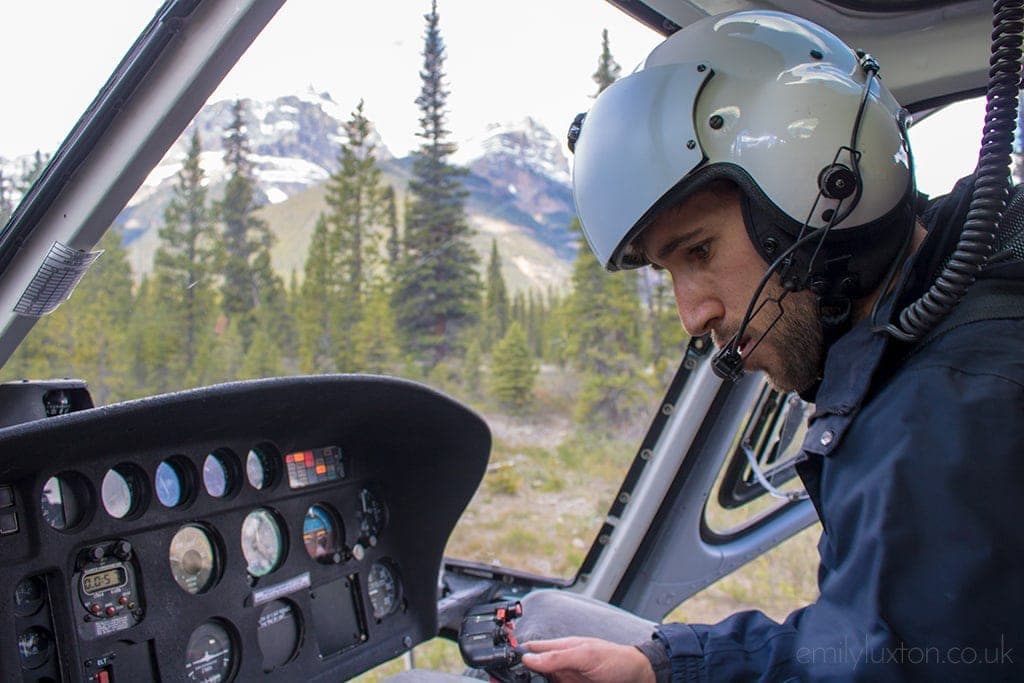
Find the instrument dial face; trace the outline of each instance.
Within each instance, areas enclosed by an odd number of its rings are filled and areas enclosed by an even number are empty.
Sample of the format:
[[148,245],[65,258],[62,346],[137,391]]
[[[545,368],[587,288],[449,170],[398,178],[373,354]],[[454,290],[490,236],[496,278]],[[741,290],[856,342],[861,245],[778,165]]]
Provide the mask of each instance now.
[[164,460],[158,466],[155,473],[155,489],[158,500],[166,507],[176,507],[184,502],[185,486],[185,480],[179,466],[169,460]]
[[249,513],[243,523],[241,533],[242,552],[246,560],[249,573],[255,577],[265,576],[278,567],[283,558],[285,538],[281,527],[273,513],[266,509],[261,508]]
[[338,517],[328,506],[321,504],[311,506],[307,511],[303,523],[303,540],[307,554],[313,559],[323,563],[335,563],[341,561],[344,542],[344,529]]
[[387,509],[376,495],[369,488],[363,488],[359,495],[359,503],[360,507],[359,516],[361,536],[369,540],[377,541],[387,523]]
[[17,616],[26,617],[36,613],[43,606],[46,596],[46,586],[41,576],[30,576],[25,578],[16,586],[14,594],[14,611]]
[[187,644],[184,671],[188,680],[206,683],[225,683],[233,678],[235,651],[233,640],[225,627],[217,621],[209,621],[202,624],[193,631]]
[[250,450],[246,458],[246,476],[250,485],[257,490],[263,490],[273,485],[276,477],[275,457],[271,450],[264,446],[258,446]]
[[257,635],[257,641],[263,657],[263,670],[269,672],[287,663],[297,654],[301,644],[302,626],[298,609],[289,600],[275,600],[265,606],[259,616]]
[[26,669],[37,669],[50,659],[54,649],[54,640],[52,634],[45,628],[38,626],[33,626],[23,632],[18,636],[17,645],[21,666]]
[[171,541],[169,551],[169,561],[172,575],[177,584],[187,592],[194,595],[204,593],[212,587],[216,580],[219,563],[216,547],[206,530],[196,525],[186,525],[177,531]]
[[61,477],[52,476],[44,484],[40,500],[40,508],[42,517],[47,524],[56,530],[63,530],[74,524],[68,518],[65,500],[65,483]]
[[210,496],[217,498],[224,498],[235,489],[235,480],[230,463],[225,454],[213,453],[206,457],[203,464],[202,476],[204,485]]
[[401,601],[402,595],[401,582],[397,570],[389,560],[383,560],[373,564],[369,572],[367,581],[369,598],[372,608],[374,618],[380,620],[396,611]]
[[122,519],[134,512],[140,503],[138,477],[122,465],[107,471],[102,481],[101,488],[101,499],[108,514],[112,517]]

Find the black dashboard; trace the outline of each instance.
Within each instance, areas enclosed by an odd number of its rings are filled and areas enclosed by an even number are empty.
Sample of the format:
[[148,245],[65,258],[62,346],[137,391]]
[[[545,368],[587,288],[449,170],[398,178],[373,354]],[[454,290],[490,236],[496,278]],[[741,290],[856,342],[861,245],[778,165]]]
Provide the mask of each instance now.
[[283,378],[228,384],[102,407],[0,429],[0,659],[0,679],[35,681],[165,681],[343,680],[401,653],[438,633],[438,575],[447,538],[484,474],[490,449],[490,432],[478,415],[422,385],[391,379],[356,375]]

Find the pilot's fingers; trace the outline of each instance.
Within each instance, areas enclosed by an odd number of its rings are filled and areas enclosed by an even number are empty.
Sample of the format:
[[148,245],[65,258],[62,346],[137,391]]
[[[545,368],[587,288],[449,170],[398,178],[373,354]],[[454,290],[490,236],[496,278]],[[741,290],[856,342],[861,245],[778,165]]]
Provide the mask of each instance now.
[[588,639],[580,637],[563,637],[563,638],[540,640],[534,640],[523,644],[524,648],[533,653],[540,653],[566,649],[579,646]]
[[654,681],[653,671],[645,655],[634,647],[621,645],[600,639],[575,637],[544,641],[532,641],[526,645],[533,652],[523,655],[523,664],[535,671],[546,674],[557,683],[574,683],[578,681],[586,681],[594,683],[621,683],[625,681]]

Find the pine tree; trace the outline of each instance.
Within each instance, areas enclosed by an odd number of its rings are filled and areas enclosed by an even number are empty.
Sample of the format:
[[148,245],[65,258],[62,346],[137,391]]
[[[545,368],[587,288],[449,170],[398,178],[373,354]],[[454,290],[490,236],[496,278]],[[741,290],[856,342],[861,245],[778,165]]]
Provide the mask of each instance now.
[[[248,137],[245,130],[245,109],[243,101],[237,99],[232,106],[232,119],[223,139],[224,153],[223,157],[228,176],[223,199],[217,204],[217,215],[222,224],[223,264],[223,286],[221,296],[222,309],[229,319],[237,321],[246,349],[251,339],[257,316],[256,308],[264,304],[283,311],[283,284],[272,268],[269,251],[274,239],[266,222],[255,215],[256,203],[254,170],[251,163]],[[280,321],[274,321],[271,328],[284,331],[285,325]]]
[[[575,410],[575,419],[597,425],[610,426],[625,419],[636,406],[638,399],[636,372],[640,364],[641,343],[638,318],[642,311],[635,274],[631,272],[608,275],[586,245],[578,219],[574,219],[570,229],[579,234],[579,243],[572,276],[573,289],[565,304],[565,355],[582,374],[582,383]],[[592,76],[599,94],[616,80],[622,70],[611,55],[607,30],[603,30],[597,71]]]
[[544,358],[544,347],[543,328],[546,312],[543,300],[532,288],[527,295],[526,331],[529,348],[536,358]]
[[503,405],[514,410],[522,409],[530,403],[532,396],[532,389],[535,382],[538,370],[529,350],[525,333],[517,322],[513,322],[505,335],[496,346],[493,354],[491,386],[493,394]]
[[462,375],[464,385],[470,396],[474,397],[478,396],[481,387],[482,371],[481,365],[482,359],[481,345],[479,338],[473,337],[467,344],[466,352],[463,363],[463,371]]
[[394,318],[390,303],[390,290],[381,284],[375,284],[370,287],[366,300],[365,314],[356,327],[355,336],[359,371],[382,374],[393,372],[400,356],[400,350],[396,344]]
[[427,15],[421,92],[416,101],[421,113],[419,135],[424,141],[414,156],[413,176],[410,180],[402,266],[394,293],[393,306],[405,350],[415,355],[428,368],[432,368],[459,347],[461,331],[477,320],[479,303],[478,257],[469,244],[470,230],[464,210],[465,191],[461,179],[465,172],[452,166],[448,160],[455,150],[454,144],[448,141],[449,132],[445,127],[447,91],[444,81],[443,65],[445,57],[435,0]]
[[345,125],[347,140],[341,147],[338,170],[330,176],[327,187],[328,212],[326,217],[331,239],[331,259],[341,275],[336,321],[342,342],[335,346],[335,363],[339,370],[350,371],[357,369],[354,339],[355,328],[362,319],[366,284],[372,271],[379,270],[379,248],[373,227],[380,224],[384,218],[384,189],[381,183],[381,172],[377,164],[370,123],[364,113],[364,104],[361,100]]
[[592,78],[598,87],[595,97],[618,79],[621,73],[621,67],[614,59],[611,53],[608,32],[606,28],[602,32],[602,50],[599,57],[598,66]]
[[501,261],[497,246],[496,240],[492,240],[492,248],[487,270],[487,280],[484,301],[482,351],[490,351],[493,345],[503,338],[508,328],[510,312],[508,295],[505,281],[501,272]]
[[216,260],[215,234],[200,162],[201,143],[198,130],[192,136],[189,150],[175,183],[173,196],[164,213],[164,224],[159,230],[160,245],[154,256],[154,282],[158,299],[164,303],[163,312],[176,332],[172,337],[179,343],[175,359],[168,359],[174,365],[170,369],[182,377],[187,377],[194,367],[198,350],[206,340],[214,317],[215,295],[212,281]]
[[398,216],[396,195],[394,189],[391,185],[386,185],[384,193],[384,224],[388,232],[388,236],[386,246],[389,272],[394,273],[398,266],[401,254],[401,244],[399,232]]
[[643,327],[649,334],[650,361],[658,374],[664,371],[667,361],[671,358],[677,358],[679,354],[679,347],[687,340],[677,315],[671,290],[671,284],[664,271],[656,271],[650,267],[640,270],[642,296],[645,302],[645,317]]
[[[609,426],[625,419],[636,406],[638,398],[635,374],[641,363],[637,356],[641,347],[637,318],[641,306],[635,278],[622,273],[612,275],[606,272],[590,251],[581,236],[572,277],[573,289],[566,303],[567,330],[566,334],[567,356],[584,377],[576,408],[576,420]],[[574,218],[574,230],[580,230]]]
[[240,379],[253,379],[276,376],[281,374],[283,369],[280,359],[281,353],[266,325],[258,325],[253,334],[252,341],[243,358],[239,371]]
[[109,231],[98,246],[104,253],[93,265],[73,292],[70,299],[54,312],[40,319],[4,366],[3,375],[5,380],[26,378],[43,379],[62,377],[79,377],[88,381],[91,393],[98,406],[137,395],[131,380],[131,348],[127,330],[133,307],[131,273],[125,251],[119,244],[119,236],[113,231]]
[[338,371],[335,365],[335,350],[338,343],[334,311],[340,289],[340,285],[326,219],[322,214],[318,219],[312,235],[304,271],[304,277],[300,290],[300,305],[298,311],[300,369],[306,373],[321,373]]
[[180,362],[180,347],[176,332],[176,320],[169,315],[151,279],[143,278],[139,287],[129,328],[131,373],[135,387],[143,394],[161,393],[182,388],[183,384]]
[[56,314],[68,315],[75,342],[71,357],[73,367],[72,374],[84,378],[88,381],[92,397],[97,406],[138,396],[131,382],[128,328],[133,311],[132,276],[126,250],[120,245],[120,233],[109,229],[98,246],[103,252],[75,290],[71,298]]

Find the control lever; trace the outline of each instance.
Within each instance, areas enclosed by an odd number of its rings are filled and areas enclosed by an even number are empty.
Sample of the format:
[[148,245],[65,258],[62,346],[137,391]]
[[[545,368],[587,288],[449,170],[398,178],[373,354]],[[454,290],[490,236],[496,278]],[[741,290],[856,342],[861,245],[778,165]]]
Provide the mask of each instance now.
[[490,675],[492,680],[501,683],[547,683],[547,678],[526,668],[521,662],[521,658],[527,651],[520,646],[514,635],[515,619],[522,617],[523,609],[520,601],[502,601],[479,605],[470,609],[463,618],[458,639],[460,652],[467,666],[484,670]]

